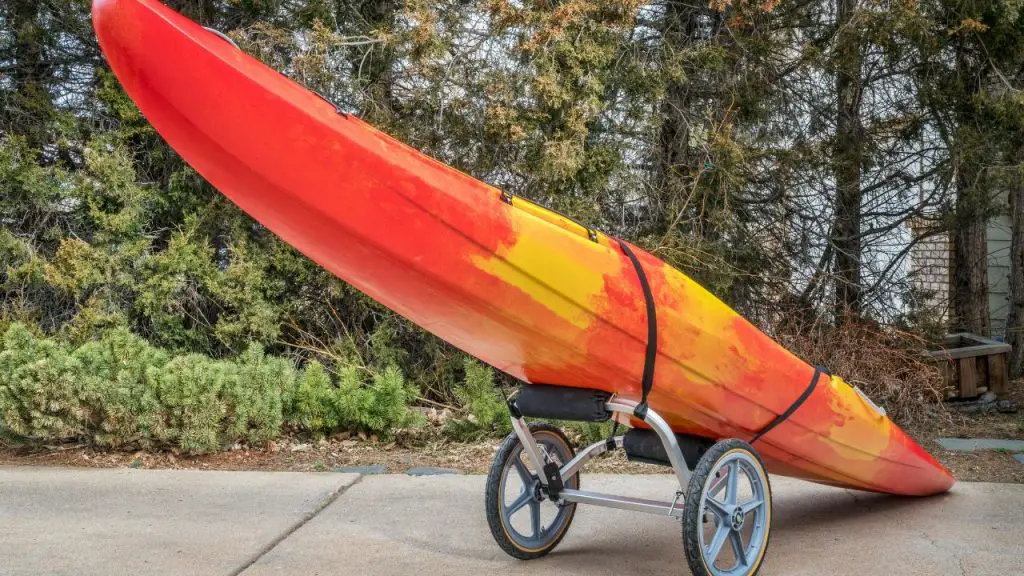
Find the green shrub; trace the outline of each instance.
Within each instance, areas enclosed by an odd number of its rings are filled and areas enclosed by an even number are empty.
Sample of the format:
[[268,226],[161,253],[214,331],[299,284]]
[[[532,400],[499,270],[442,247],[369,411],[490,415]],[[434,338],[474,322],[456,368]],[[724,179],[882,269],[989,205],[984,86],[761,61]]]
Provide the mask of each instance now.
[[465,379],[462,384],[456,387],[455,394],[467,415],[465,418],[448,420],[445,427],[445,433],[454,439],[467,441],[493,435],[501,436],[511,432],[511,424],[504,400],[495,384],[493,369],[470,358],[466,358],[464,362]]
[[[585,446],[597,441],[605,439],[609,437],[614,423],[611,420],[603,422],[561,421],[552,421],[550,422],[562,428],[577,447]],[[618,434],[625,434],[626,428],[620,426]]]
[[238,360],[238,377],[224,393],[228,408],[226,435],[232,440],[244,439],[252,444],[260,444],[278,437],[281,431],[285,398],[285,392],[295,389],[296,372],[292,362],[279,358],[267,357],[260,345],[252,344]]
[[90,430],[92,441],[100,446],[115,447],[136,443],[146,446],[151,444],[158,431],[163,428],[160,412],[160,401],[148,375],[149,369],[159,369],[168,363],[169,356],[124,328],[108,330],[99,341],[87,342],[72,353],[81,368],[78,384],[94,415],[94,427]]
[[354,367],[345,367],[339,375],[339,385],[335,395],[334,404],[341,427],[349,430],[388,435],[396,429],[417,425],[420,421],[408,407],[416,394],[406,384],[403,374],[396,366],[392,365],[379,372],[373,374],[371,383],[367,385],[362,379],[360,370]]
[[160,368],[151,368],[147,376],[154,382],[165,425],[154,431],[159,440],[176,445],[185,453],[200,454],[217,450],[222,446],[221,427],[227,411],[222,395],[223,390],[234,385],[238,377],[237,368],[229,363],[215,361],[204,356],[192,354],[175,358]]
[[360,390],[365,399],[358,403],[363,409],[358,413],[359,419],[358,428],[375,433],[388,433],[395,429],[415,425],[419,420],[408,408],[416,393],[407,386],[402,372],[395,365],[390,365],[384,370],[373,375],[372,384]]
[[343,366],[338,375],[338,387],[332,400],[334,409],[341,427],[351,430],[357,430],[361,425],[361,414],[369,409],[370,399],[369,394],[364,390],[360,369],[355,366]]
[[295,378],[293,366],[287,361],[266,357],[259,345],[253,345],[235,361],[216,361],[200,355],[189,355],[173,359],[161,368],[150,369],[149,376],[156,388],[163,424],[154,430],[159,440],[175,444],[184,452],[194,454],[209,452],[240,441],[258,444],[279,437],[283,420],[282,409],[282,394],[284,387],[291,387]]
[[23,324],[12,324],[0,341],[0,435],[8,439],[50,442],[87,441],[101,447],[175,447],[188,454],[202,454],[242,441],[257,445],[280,436],[285,419],[299,430],[321,435],[343,428],[383,435],[418,423],[409,405],[417,395],[394,364],[365,379],[368,370],[350,366],[342,369],[336,386],[324,366],[314,361],[299,372],[290,361],[265,355],[261,346],[254,344],[235,360],[214,360],[198,354],[173,357],[123,328],[108,329],[99,340],[88,341],[76,349],[32,334]]
[[6,437],[60,441],[82,436],[88,428],[91,418],[87,404],[80,398],[79,376],[82,370],[78,361],[70,355],[66,348],[52,341],[35,337],[24,325],[13,324],[4,335],[4,350],[0,354],[0,429]]
[[290,401],[289,421],[306,430],[320,434],[329,432],[339,425],[338,416],[335,406],[335,389],[327,372],[319,362],[311,361],[299,377]]
[[333,385],[325,369],[318,362],[311,362],[299,377],[292,404],[289,420],[303,429],[321,434],[327,433],[338,428],[354,431],[387,435],[399,428],[417,425],[419,419],[408,407],[416,395],[406,384],[403,374],[396,366],[389,366],[382,371],[373,374],[371,383],[365,383],[362,376],[367,371],[354,366],[345,366],[339,371],[337,387]]

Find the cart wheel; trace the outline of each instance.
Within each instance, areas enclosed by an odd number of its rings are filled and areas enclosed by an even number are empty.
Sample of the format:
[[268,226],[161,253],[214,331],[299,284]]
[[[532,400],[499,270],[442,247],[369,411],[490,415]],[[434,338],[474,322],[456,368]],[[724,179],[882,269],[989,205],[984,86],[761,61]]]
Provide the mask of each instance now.
[[763,562],[769,539],[772,516],[771,488],[764,465],[756,451],[746,442],[736,439],[717,442],[701,457],[687,488],[683,513],[682,532],[685,555],[694,576],[754,576]]
[[[489,471],[486,483],[486,503],[487,519],[493,536],[500,547],[508,554],[518,559],[527,560],[544,556],[556,547],[566,532],[574,516],[576,503],[559,505],[548,499],[541,489],[538,473],[518,438],[513,432],[502,443]],[[574,450],[563,432],[556,427],[542,423],[530,423],[529,428],[542,451],[560,466],[574,457]],[[579,472],[564,483],[566,488],[579,489]]]

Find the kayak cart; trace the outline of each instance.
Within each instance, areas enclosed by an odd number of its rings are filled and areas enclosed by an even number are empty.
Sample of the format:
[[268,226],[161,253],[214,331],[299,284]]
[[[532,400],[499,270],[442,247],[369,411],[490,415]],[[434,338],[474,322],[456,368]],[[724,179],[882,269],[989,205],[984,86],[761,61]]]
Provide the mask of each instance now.
[[[588,504],[667,516],[681,520],[683,547],[688,565],[695,576],[752,576],[759,570],[768,544],[772,517],[772,495],[768,477],[761,458],[750,444],[738,439],[715,441],[706,438],[674,433],[663,418],[643,402],[638,403],[597,390],[529,384],[508,401],[514,431],[501,444],[486,480],[486,512],[490,529],[498,545],[510,555],[523,561],[540,557],[552,551],[566,534],[578,504]],[[663,502],[587,491],[581,488],[581,468],[597,455],[622,448],[630,460],[672,467],[680,487]],[[596,442],[576,453],[566,435],[557,427],[547,423],[526,423],[526,418],[603,422],[617,416],[615,430],[625,414],[645,423],[649,428],[631,427],[623,434]]]

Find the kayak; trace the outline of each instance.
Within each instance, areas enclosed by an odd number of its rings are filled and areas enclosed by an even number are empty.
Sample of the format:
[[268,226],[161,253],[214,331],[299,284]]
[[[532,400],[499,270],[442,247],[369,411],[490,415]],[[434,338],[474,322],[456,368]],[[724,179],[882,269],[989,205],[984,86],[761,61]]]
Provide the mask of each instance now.
[[92,11],[94,28],[110,67],[149,122],[194,169],[254,219],[327,270],[419,326],[522,382],[597,389],[639,401],[649,337],[648,318],[655,319],[653,374],[649,403],[676,432],[716,439],[753,439],[770,472],[838,486],[905,495],[927,495],[947,491],[954,483],[952,475],[855,388],[797,358],[687,276],[644,251],[488,185],[404,145],[242,52],[226,40],[153,0],[94,0]]

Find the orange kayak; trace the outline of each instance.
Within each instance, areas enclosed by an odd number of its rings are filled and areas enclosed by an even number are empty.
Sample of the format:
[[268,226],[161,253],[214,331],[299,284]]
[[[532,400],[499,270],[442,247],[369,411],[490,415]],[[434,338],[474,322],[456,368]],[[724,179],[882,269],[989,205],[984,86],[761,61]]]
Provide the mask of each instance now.
[[[116,76],[151,124],[191,166],[248,214],[329,271],[420,326],[474,356],[525,382],[600,389],[639,401],[648,332],[644,293],[637,272],[619,242],[519,198],[511,199],[494,188],[422,154],[349,115],[155,0],[94,0],[93,22],[102,48]],[[749,440],[803,396],[815,371],[685,275],[643,251],[632,248],[649,282],[657,320],[657,352],[650,404],[677,431],[716,439],[733,437]],[[824,483],[909,496],[946,492],[954,482],[950,473],[843,379],[823,374],[802,405],[755,444],[772,472]]]

